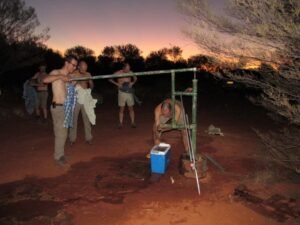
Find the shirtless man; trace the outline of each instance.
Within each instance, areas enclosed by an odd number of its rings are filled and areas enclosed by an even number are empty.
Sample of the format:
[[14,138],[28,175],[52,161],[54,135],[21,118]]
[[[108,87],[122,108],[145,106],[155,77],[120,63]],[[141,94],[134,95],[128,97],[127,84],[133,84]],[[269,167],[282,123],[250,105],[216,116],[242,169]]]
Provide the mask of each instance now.
[[[169,123],[171,124],[172,120],[172,101],[171,99],[167,99],[155,107],[154,113],[155,121],[153,127],[153,140],[155,145],[159,144],[160,142],[160,137],[162,133],[162,132],[172,130],[172,128],[164,128],[163,125]],[[183,125],[184,125],[184,118],[182,106],[180,102],[179,101],[175,101],[175,118],[176,124]],[[184,146],[185,150],[188,152],[188,144],[187,133],[185,129],[181,129],[182,139]]]
[[66,99],[67,90],[66,89],[66,83],[70,81],[70,74],[76,69],[77,65],[77,61],[76,57],[72,56],[68,56],[65,60],[63,67],[59,69],[51,71],[50,74],[43,79],[43,83],[52,83],[52,87],[53,97],[51,107],[51,112],[53,120],[54,133],[55,139],[54,158],[57,163],[62,166],[66,164],[64,153],[64,149],[65,143],[67,139],[68,133],[68,129],[64,127],[64,103]]
[[[132,128],[136,128],[135,119],[135,115],[133,105],[134,107],[134,99],[133,86],[136,82],[137,81],[137,77],[135,75],[132,79],[132,77],[121,77],[117,79],[117,81],[110,79],[109,81],[114,84],[118,87],[118,104],[120,109],[119,110],[119,122],[118,129],[122,128],[123,124],[124,111],[126,104],[127,104],[131,121],[131,126]],[[131,72],[129,63],[124,63],[122,69],[116,72],[115,74],[131,73],[129,72]]]
[[[79,104],[77,101],[74,111],[73,120],[73,126],[69,131],[69,136],[70,144],[72,145],[76,141],[77,135],[77,126],[78,116],[80,112],[81,111],[83,122],[84,123],[85,139],[88,144],[92,144],[92,137],[93,139],[91,132],[91,124],[89,120],[83,104]],[[81,60],[78,65],[78,70],[75,74],[74,77],[91,77],[91,75],[87,70],[88,67],[86,62],[82,60]],[[77,85],[79,88],[88,89],[88,88],[93,89],[94,85],[93,81],[90,79],[88,80],[77,81],[76,87]]]
[[40,118],[41,113],[40,112],[41,109],[43,113],[43,119],[46,120],[47,120],[48,116],[47,106],[48,94],[48,85],[44,83],[43,84],[43,79],[47,76],[46,69],[46,64],[42,64],[39,66],[39,70],[31,79],[31,85],[36,87],[37,92],[37,96],[36,113],[37,118]]

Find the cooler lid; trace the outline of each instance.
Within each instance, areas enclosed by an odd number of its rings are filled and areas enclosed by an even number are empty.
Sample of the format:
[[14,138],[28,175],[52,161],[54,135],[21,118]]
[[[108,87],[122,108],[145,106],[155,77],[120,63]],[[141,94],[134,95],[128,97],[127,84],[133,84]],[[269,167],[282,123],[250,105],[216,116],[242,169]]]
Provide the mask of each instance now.
[[165,155],[169,150],[171,146],[169,145],[171,144],[164,143],[160,143],[160,144],[153,146],[153,148],[151,150],[151,154],[161,155]]

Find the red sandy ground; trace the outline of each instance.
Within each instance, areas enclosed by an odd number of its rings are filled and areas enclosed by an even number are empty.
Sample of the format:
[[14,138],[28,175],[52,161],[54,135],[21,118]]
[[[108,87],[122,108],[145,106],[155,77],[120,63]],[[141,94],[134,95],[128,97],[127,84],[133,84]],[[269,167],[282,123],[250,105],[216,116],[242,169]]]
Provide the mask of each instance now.
[[[263,160],[265,153],[264,147],[251,129],[255,127],[264,132],[279,126],[271,121],[263,110],[257,108],[241,98],[233,96],[219,100],[217,96],[205,96],[199,99],[198,126],[198,151],[209,154],[221,164],[228,173],[223,174],[209,162],[209,176],[201,182],[201,196],[198,196],[195,181],[184,177],[178,173],[177,166],[178,159],[183,147],[179,133],[175,131],[163,135],[164,140],[172,145],[171,163],[168,171],[160,180],[137,192],[126,195],[123,204],[112,204],[100,201],[92,202],[75,202],[66,206],[65,209],[74,216],[74,225],[99,225],[103,224],[130,225],[166,224],[175,225],[187,224],[192,225],[236,225],[296,224],[296,220],[281,223],[257,213],[240,203],[232,201],[232,193],[237,185],[244,184],[262,196],[268,196],[278,193],[288,196],[299,196],[299,184],[294,184],[288,180],[261,182],[263,172],[269,171],[267,165]],[[1,121],[0,134],[0,184],[24,179],[25,177],[54,178],[68,173],[68,169],[63,169],[55,165],[53,161],[53,138],[52,125],[50,121],[46,124],[37,123],[32,117],[27,116],[23,118],[12,117],[8,120]],[[84,143],[82,124],[78,128],[79,138],[74,146],[66,145],[66,153],[72,166],[83,161],[88,164],[96,157],[120,158],[136,154],[146,155],[152,147],[151,131],[153,120],[152,110],[157,101],[149,102],[140,107],[136,106],[137,129],[132,129],[127,123],[122,130],[117,130],[117,108],[113,98],[112,103],[107,98],[97,109],[97,125],[93,128],[94,142],[91,146]],[[225,136],[210,136],[204,132],[211,123],[221,128]],[[70,192],[86,194],[84,188],[75,190],[70,186]],[[59,193],[62,195],[67,194],[69,188],[65,188],[66,193]],[[125,121],[129,121],[126,113]],[[175,179],[173,185],[170,178]],[[85,172],[83,166],[81,173]]]

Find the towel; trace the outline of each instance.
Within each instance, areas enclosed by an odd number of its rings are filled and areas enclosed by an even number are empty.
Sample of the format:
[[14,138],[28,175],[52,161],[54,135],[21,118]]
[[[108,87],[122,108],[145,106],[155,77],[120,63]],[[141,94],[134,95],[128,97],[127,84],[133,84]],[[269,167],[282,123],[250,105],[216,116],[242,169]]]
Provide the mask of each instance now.
[[96,106],[97,100],[92,97],[91,93],[91,89],[83,89],[81,86],[77,85],[76,88],[77,98],[77,102],[85,107],[84,108],[84,109],[91,124],[94,125],[96,124],[96,117],[94,109]]
[[77,98],[76,95],[75,89],[75,85],[71,84],[67,84],[67,95],[66,100],[64,103],[64,115],[65,113],[64,126],[65,128],[69,128],[73,127],[73,115],[76,103]]

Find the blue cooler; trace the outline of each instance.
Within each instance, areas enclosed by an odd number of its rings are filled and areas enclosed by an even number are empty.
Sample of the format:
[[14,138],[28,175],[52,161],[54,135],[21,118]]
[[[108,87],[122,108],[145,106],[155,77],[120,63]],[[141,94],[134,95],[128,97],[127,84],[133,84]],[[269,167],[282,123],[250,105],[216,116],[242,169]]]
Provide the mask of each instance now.
[[166,172],[170,159],[170,145],[165,143],[160,143],[159,145],[155,145],[151,150],[150,154],[151,166],[151,172],[154,173],[164,174]]

